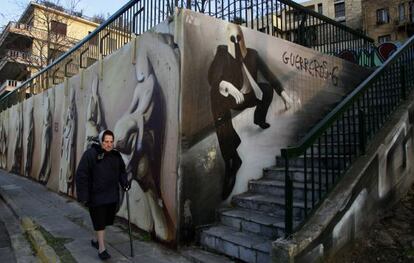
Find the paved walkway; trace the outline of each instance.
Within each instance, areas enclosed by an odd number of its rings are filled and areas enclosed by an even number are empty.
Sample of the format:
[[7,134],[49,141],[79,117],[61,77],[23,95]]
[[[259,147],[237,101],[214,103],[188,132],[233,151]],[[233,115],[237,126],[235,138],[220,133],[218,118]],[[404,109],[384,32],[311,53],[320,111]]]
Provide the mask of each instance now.
[[[0,195],[8,206],[13,211],[14,215],[3,213],[4,207],[0,206],[0,221],[5,217],[9,217],[14,216],[15,220],[7,230],[11,238],[11,243],[16,253],[17,262],[34,262],[36,261],[31,254],[30,246],[28,246],[23,237],[19,222],[16,218],[29,217],[55,238],[65,241],[64,247],[68,250],[76,262],[86,262],[84,263],[100,262],[95,249],[91,247],[90,240],[93,235],[93,230],[88,211],[76,202],[49,190],[45,186],[23,177],[14,175],[0,169]],[[130,246],[129,237],[127,233],[119,227],[115,225],[107,228],[107,248],[112,257],[108,262],[141,262],[168,263],[172,262],[183,263],[191,262],[178,253],[152,241],[142,241],[137,238],[134,239],[134,258],[130,258]],[[7,229],[0,224],[0,238],[7,234],[4,230]],[[8,262],[10,261],[3,261],[2,253],[3,245],[0,241],[0,252],[1,262]],[[10,249],[10,243],[6,243],[4,251]]]

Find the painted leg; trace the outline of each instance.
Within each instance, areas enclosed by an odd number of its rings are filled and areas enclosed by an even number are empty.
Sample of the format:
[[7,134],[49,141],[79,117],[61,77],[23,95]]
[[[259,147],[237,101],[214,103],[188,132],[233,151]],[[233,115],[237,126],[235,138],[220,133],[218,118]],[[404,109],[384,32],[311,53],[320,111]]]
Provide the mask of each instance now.
[[144,194],[147,198],[154,223],[154,227],[155,233],[157,237],[163,240],[167,240],[169,239],[168,232],[168,228],[165,216],[162,207],[161,207],[159,202],[161,201],[162,203],[161,199],[157,199],[155,194],[150,190],[149,190]]

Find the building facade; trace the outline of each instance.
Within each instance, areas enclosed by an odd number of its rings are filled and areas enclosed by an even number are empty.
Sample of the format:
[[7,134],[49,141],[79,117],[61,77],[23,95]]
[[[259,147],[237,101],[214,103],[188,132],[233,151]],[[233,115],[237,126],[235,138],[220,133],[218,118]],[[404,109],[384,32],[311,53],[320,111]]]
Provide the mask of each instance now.
[[301,3],[304,7],[312,10],[317,12],[334,20],[354,29],[358,30],[362,30],[362,0],[312,0]]
[[409,37],[413,35],[414,31],[414,1],[402,0],[363,0],[362,4],[363,8],[363,18],[364,30],[368,36],[374,39],[378,43],[382,43],[391,41],[394,42],[402,42]]
[[80,13],[66,11],[62,7],[51,4],[45,5],[31,2],[25,10],[17,22],[9,22],[8,24],[0,35],[0,97],[14,89],[23,81],[28,79],[61,55],[98,26],[98,24],[82,17]]

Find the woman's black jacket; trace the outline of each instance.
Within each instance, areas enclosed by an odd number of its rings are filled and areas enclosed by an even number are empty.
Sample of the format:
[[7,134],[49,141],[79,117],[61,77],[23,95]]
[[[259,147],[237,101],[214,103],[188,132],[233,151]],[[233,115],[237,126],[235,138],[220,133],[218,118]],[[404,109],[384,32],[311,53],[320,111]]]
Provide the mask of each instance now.
[[92,147],[85,151],[81,159],[76,172],[76,185],[78,201],[91,207],[106,204],[115,203],[119,202],[119,184],[124,188],[128,186],[127,175],[125,169],[125,165],[119,151],[113,150],[107,153],[99,144],[93,144]]

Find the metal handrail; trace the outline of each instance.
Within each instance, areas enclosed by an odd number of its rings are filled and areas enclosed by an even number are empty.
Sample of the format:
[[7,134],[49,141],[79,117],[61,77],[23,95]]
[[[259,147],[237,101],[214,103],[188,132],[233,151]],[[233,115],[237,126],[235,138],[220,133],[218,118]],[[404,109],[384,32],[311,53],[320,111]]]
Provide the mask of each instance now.
[[[305,186],[309,183],[314,184],[316,180],[314,171],[308,172],[312,170],[322,169],[322,164],[318,167],[314,164],[315,148],[321,151],[321,142],[327,142],[328,134],[343,138],[342,142],[337,142],[344,150],[352,143],[358,142],[358,145],[354,145],[353,153],[340,157],[338,149],[331,152],[330,157],[345,158],[339,168],[332,168],[333,175],[331,182],[331,188],[327,187],[325,196],[333,187],[358,156],[365,154],[365,150],[371,139],[384,124],[385,120],[406,97],[412,85],[407,85],[408,81],[412,81],[414,68],[414,35],[380,67],[376,70],[354,90],[348,95],[325,117],[319,122],[295,145],[281,149],[281,155],[285,162],[285,182],[286,212],[285,216],[286,234],[289,235],[293,230],[292,208],[293,204],[293,190],[292,179],[289,174],[290,168],[290,161],[300,157],[304,157],[304,174]],[[310,159],[312,167],[306,167],[306,159]],[[327,148],[325,144],[325,158],[328,158]],[[325,172],[327,186],[329,171]],[[312,209],[317,207],[312,201]],[[349,138],[348,142],[344,141],[347,135]],[[311,174],[309,182],[307,172]],[[305,204],[308,203],[305,192]],[[382,104],[378,105],[378,98]],[[321,152],[317,157],[321,158]],[[318,171],[320,176],[322,172]]]

